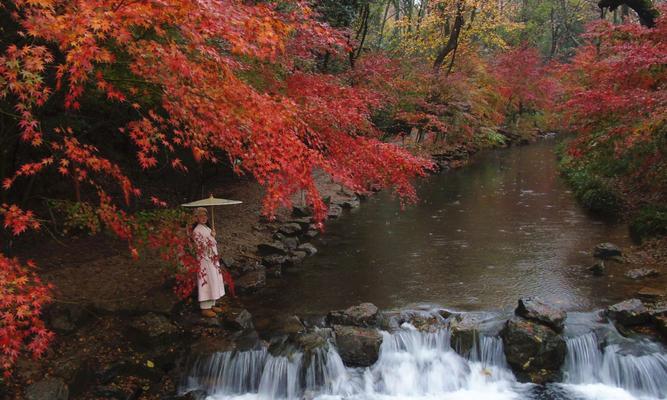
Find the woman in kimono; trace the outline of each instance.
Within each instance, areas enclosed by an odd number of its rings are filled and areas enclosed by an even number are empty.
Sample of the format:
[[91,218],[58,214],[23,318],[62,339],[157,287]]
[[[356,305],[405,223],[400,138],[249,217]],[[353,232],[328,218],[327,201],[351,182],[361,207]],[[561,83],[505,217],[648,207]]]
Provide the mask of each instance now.
[[216,306],[216,301],[225,295],[224,281],[220,269],[215,231],[208,226],[208,214],[206,208],[199,207],[195,211],[196,222],[192,232],[192,236],[200,265],[200,269],[197,277],[198,289],[198,299],[203,317],[210,318],[216,317],[216,314],[222,312],[222,309]]

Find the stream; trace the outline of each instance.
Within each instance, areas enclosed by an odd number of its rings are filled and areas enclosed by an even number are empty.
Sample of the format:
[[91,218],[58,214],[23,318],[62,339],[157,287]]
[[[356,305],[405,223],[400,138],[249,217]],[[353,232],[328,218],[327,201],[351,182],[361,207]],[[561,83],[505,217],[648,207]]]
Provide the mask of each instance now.
[[[599,242],[612,242],[622,247],[630,244],[626,226],[595,219],[580,209],[558,174],[553,140],[546,140],[530,146],[483,152],[470,166],[424,179],[418,183],[419,203],[402,210],[396,199],[384,192],[370,198],[361,207],[326,225],[326,233],[313,242],[320,252],[255,296],[248,305],[259,329],[270,329],[274,322],[290,315],[315,318],[330,311],[369,301],[386,311],[417,313],[435,322],[426,332],[401,319],[392,331],[383,331],[378,362],[367,368],[346,367],[332,341],[313,350],[271,351],[263,344],[245,350],[216,353],[195,360],[182,384],[182,390],[204,389],[208,400],[245,399],[465,400],[642,400],[667,398],[667,352],[662,345],[643,337],[626,338],[611,323],[600,319],[594,311],[633,296],[639,286],[621,275],[593,277],[587,268],[594,263],[590,252]],[[540,385],[519,382],[508,366],[498,332],[521,296],[537,296],[568,311],[564,333],[567,351],[560,382]],[[450,318],[441,313],[442,308],[474,314],[482,321],[472,349],[463,355],[451,341]]]

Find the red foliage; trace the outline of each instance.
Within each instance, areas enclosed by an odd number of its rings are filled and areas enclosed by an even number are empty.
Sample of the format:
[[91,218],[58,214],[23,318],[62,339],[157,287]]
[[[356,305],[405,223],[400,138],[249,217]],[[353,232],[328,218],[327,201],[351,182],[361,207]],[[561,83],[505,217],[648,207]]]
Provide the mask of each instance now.
[[[132,110],[138,116],[127,125],[116,127],[136,145],[138,162],[144,170],[158,165],[158,154],[170,154],[172,168],[188,171],[175,154],[178,150],[190,150],[196,159],[217,162],[221,156],[229,158],[238,173],[250,173],[267,188],[263,211],[270,215],[281,205],[289,205],[292,194],[304,188],[318,218],[325,216],[325,208],[312,179],[314,169],[322,169],[347,186],[362,192],[372,186],[392,186],[403,199],[413,199],[415,195],[409,179],[423,173],[430,163],[377,139],[377,133],[370,120],[371,112],[382,100],[376,93],[360,86],[351,87],[340,77],[312,73],[316,55],[348,50],[345,35],[317,21],[304,1],[281,2],[280,8],[273,2],[248,2],[236,0],[138,2],[119,0],[15,0],[4,5],[20,28],[14,43],[0,52],[0,99],[14,106],[22,141],[38,149],[34,154],[48,154],[39,160],[26,163],[3,182],[3,189],[10,190],[17,180],[53,168],[77,185],[88,185],[100,197],[96,215],[117,235],[127,241],[136,256],[137,224],[133,216],[124,212],[109,192],[109,181],[119,186],[125,204],[141,194],[121,168],[96,146],[85,142],[85,136],[68,127],[51,129],[40,125],[40,110],[47,101],[62,99],[66,118],[75,118],[86,96],[103,94],[108,101]],[[175,230],[164,229],[151,233],[153,246],[173,246],[163,256],[191,271],[194,263],[186,242]],[[5,226],[17,234],[29,227],[38,227],[31,212],[15,206],[3,206]],[[19,341],[27,341],[38,320],[30,320],[33,325],[13,325]],[[46,298],[42,286],[30,275],[31,284],[23,287]],[[192,279],[179,279],[179,291],[183,294],[191,292]],[[264,79],[261,84],[247,82],[249,71]],[[17,263],[3,262],[1,268],[18,270]],[[13,360],[18,347],[15,340],[9,348]],[[148,92],[159,97],[159,102],[146,100]],[[34,303],[36,316],[43,301]],[[8,302],[19,302],[8,292]],[[154,204],[164,206],[160,200],[152,199]]]
[[597,171],[613,180],[634,198],[643,196],[659,203],[665,198],[664,186],[667,182],[667,173],[665,139],[665,129],[667,121],[667,7],[663,4],[660,8],[661,13],[654,28],[647,28],[631,22],[616,26],[602,20],[590,25],[586,34],[587,44],[579,48],[571,62],[560,67],[559,71],[565,90],[564,100],[560,109],[565,117],[565,124],[579,133],[569,146],[569,154],[579,163],[590,166],[595,159],[599,165],[607,165],[606,170]]
[[40,356],[44,351],[53,337],[52,333],[46,329],[40,315],[42,307],[50,301],[50,287],[42,283],[33,271],[34,265],[29,262],[25,265],[21,265],[18,260],[7,258],[0,253],[0,347],[2,351],[0,355],[0,366],[7,377],[10,373],[14,363],[22,352],[26,351],[36,357]]
[[528,110],[542,110],[549,108],[558,91],[558,87],[555,79],[551,79],[547,73],[547,68],[543,63],[542,58],[536,48],[525,46],[510,49],[498,55],[493,66],[493,72],[498,80],[499,92],[504,98],[507,104],[507,113],[521,113]]

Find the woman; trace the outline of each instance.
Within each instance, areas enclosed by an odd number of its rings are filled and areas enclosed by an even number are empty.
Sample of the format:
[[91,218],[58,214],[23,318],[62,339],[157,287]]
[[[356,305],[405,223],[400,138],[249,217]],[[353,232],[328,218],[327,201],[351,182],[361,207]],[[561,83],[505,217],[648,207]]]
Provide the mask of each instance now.
[[215,231],[208,226],[208,213],[205,208],[201,207],[195,210],[195,214],[196,222],[192,232],[192,237],[195,244],[198,259],[200,263],[200,269],[197,277],[198,285],[198,298],[200,305],[202,316],[209,318],[217,317],[215,316],[223,310],[215,305],[216,301],[223,297],[225,293],[223,277],[219,269],[220,265],[218,257],[217,244],[215,237]]

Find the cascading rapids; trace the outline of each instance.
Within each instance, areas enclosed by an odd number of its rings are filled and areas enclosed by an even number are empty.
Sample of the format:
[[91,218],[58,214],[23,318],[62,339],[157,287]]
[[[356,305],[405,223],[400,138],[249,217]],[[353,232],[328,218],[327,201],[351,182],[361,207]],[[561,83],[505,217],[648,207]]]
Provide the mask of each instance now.
[[240,398],[253,399],[298,399],[302,398],[325,399],[373,399],[377,398],[398,399],[452,399],[479,398],[501,400],[518,398],[522,385],[517,383],[505,363],[501,339],[494,337],[480,336],[467,359],[462,357],[450,347],[450,335],[447,329],[426,333],[409,327],[392,334],[384,332],[379,360],[371,368],[346,368],[334,347],[330,345],[307,354],[295,352],[288,356],[273,356],[265,349],[242,352],[231,352],[219,353],[198,360],[191,369],[191,373],[184,385],[185,391],[202,388],[215,400]]
[[449,330],[445,327],[434,332],[421,332],[407,324],[395,333],[382,332],[383,340],[378,361],[369,368],[346,368],[332,344],[307,352],[292,351],[287,355],[271,355],[265,347],[253,351],[217,353],[197,360],[183,385],[183,392],[203,388],[209,395],[208,400],[247,399],[291,399],[417,400],[515,400],[523,399],[550,400],[642,400],[667,398],[667,357],[659,344],[639,341],[617,341],[601,347],[599,338],[593,331],[567,339],[567,356],[563,371],[564,383],[541,386],[518,383],[505,361],[502,341],[499,337],[480,335],[465,358],[456,353],[451,346]]
[[612,399],[632,399],[634,395],[638,398],[667,398],[667,355],[662,352],[658,344],[646,341],[628,341],[600,346],[600,340],[594,331],[583,335],[566,340],[568,352],[564,368],[565,376],[565,387],[581,396],[589,398]]

